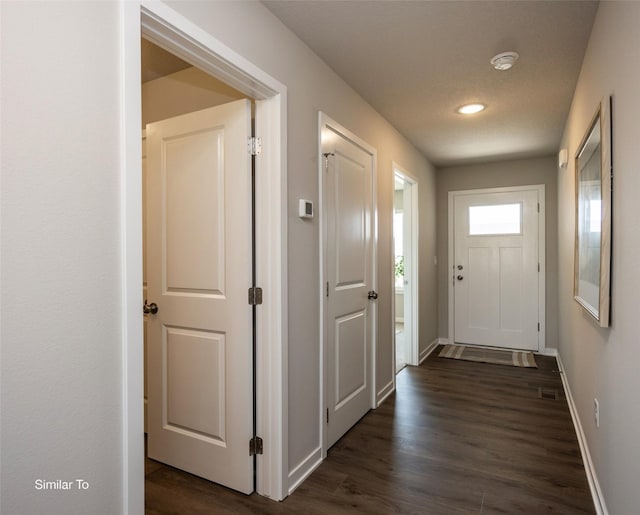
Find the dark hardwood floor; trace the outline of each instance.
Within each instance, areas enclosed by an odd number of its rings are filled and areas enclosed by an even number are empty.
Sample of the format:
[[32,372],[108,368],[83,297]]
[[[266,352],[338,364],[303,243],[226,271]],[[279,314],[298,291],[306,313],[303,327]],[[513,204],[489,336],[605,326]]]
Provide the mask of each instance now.
[[407,367],[397,375],[397,391],[376,410],[369,413],[330,450],[327,460],[285,501],[277,503],[256,495],[245,496],[151,460],[146,463],[146,514],[339,514],[356,513],[379,514],[397,513],[446,515],[467,514],[595,514],[579,449],[555,359],[536,355],[537,370],[437,358],[438,349],[419,367]]

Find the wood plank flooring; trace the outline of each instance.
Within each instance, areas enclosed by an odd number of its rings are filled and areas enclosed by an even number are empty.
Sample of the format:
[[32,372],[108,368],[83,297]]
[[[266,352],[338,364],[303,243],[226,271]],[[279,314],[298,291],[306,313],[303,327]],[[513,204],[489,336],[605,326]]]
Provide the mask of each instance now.
[[446,515],[469,514],[595,514],[579,449],[555,359],[536,355],[537,370],[437,358],[437,348],[421,367],[407,367],[397,375],[397,392],[365,417],[330,450],[327,460],[285,501],[278,503],[256,495],[245,496],[151,460],[146,462],[146,514],[154,514],[345,514],[352,513],[383,514],[396,513]]

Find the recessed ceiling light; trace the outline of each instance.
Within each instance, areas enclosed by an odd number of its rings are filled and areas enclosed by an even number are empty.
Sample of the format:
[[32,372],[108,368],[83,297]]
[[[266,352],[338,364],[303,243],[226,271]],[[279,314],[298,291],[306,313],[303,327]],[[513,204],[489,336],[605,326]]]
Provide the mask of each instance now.
[[520,55],[516,52],[503,52],[492,57],[490,61],[491,65],[497,70],[504,71],[508,70],[513,67],[513,66],[518,59]]
[[483,104],[477,103],[473,103],[471,104],[467,104],[462,106],[457,109],[457,112],[461,114],[474,114],[482,111],[487,107]]

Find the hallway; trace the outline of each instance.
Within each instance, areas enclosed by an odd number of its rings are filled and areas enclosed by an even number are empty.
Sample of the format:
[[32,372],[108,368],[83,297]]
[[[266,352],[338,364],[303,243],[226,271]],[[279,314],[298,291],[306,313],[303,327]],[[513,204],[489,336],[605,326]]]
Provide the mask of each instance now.
[[[475,363],[438,358],[438,347],[420,367],[406,367],[397,377],[397,393],[366,416],[330,450],[328,457],[302,485],[281,504],[256,495],[245,496],[149,460],[146,464],[146,514],[300,513],[311,514],[363,513],[372,514],[405,513],[437,514],[560,513],[564,514],[595,513],[579,449],[554,357],[536,356],[538,370]],[[541,387],[544,393],[556,391],[558,400],[538,395]]]

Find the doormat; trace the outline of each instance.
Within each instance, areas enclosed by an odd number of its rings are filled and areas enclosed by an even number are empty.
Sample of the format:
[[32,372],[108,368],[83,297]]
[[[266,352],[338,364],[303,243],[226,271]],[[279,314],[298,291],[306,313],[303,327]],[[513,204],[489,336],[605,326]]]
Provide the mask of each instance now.
[[439,357],[462,360],[520,367],[526,367],[537,368],[533,353],[529,352],[496,350],[483,348],[470,347],[462,345],[445,345],[439,354]]

